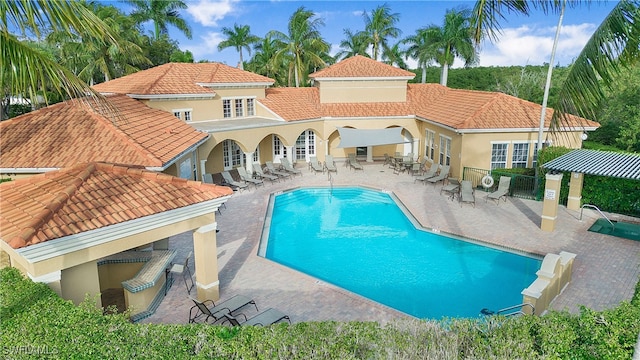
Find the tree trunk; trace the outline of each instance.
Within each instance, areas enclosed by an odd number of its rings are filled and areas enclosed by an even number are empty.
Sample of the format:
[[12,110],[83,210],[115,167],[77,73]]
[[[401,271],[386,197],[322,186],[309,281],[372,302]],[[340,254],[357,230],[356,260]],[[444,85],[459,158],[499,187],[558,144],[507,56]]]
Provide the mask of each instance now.
[[239,69],[243,70],[243,57],[242,48],[239,49],[239,54],[240,60],[238,66]]
[[440,84],[444,86],[447,86],[448,70],[449,67],[447,63],[446,63],[442,66],[441,79]]
[[423,64],[422,67],[422,72],[421,83],[426,83],[426,64]]

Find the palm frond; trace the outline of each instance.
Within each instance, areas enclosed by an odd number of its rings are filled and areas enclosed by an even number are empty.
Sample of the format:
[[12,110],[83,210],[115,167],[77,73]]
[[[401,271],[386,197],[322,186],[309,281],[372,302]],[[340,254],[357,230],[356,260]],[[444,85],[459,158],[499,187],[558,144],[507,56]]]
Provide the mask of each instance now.
[[617,76],[623,68],[633,64],[640,59],[640,51],[638,46],[640,41],[640,0],[624,1],[618,3],[593,34],[573,64],[564,83],[559,92],[558,103],[553,105],[556,110],[553,116],[551,129],[557,129],[567,122],[568,114],[574,114],[586,118],[596,120],[596,111],[605,98],[604,86],[611,88],[614,86]]

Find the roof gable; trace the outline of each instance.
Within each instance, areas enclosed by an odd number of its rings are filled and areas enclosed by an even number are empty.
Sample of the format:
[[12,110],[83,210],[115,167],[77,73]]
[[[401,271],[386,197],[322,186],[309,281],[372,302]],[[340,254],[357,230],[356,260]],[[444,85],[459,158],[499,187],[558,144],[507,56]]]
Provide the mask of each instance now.
[[100,228],[233,194],[231,188],[177,178],[165,174],[102,163],[83,163],[72,167],[0,184],[0,237],[12,247],[19,248],[62,237]]
[[308,76],[311,78],[373,78],[405,78],[410,79],[416,76],[414,73],[388,65],[378,61],[359,55],[352,56],[326,68],[313,73]]
[[252,84],[272,84],[274,80],[264,76],[235,68],[219,63],[170,63],[144,70],[94,86],[95,91],[106,93],[113,93],[137,95],[204,95],[211,96],[215,94],[214,90],[201,84],[213,85],[220,84],[243,84],[248,86]]
[[178,156],[207,138],[207,134],[200,132],[167,112],[150,108],[138,101],[123,95],[107,96],[109,101],[118,112],[118,116],[113,121],[96,112],[81,101],[75,100],[64,102],[40,109],[0,123],[0,138],[2,142],[2,150],[0,154],[0,168],[10,169],[23,168],[59,168],[71,166],[81,162],[100,161],[156,168],[161,168],[169,164]]

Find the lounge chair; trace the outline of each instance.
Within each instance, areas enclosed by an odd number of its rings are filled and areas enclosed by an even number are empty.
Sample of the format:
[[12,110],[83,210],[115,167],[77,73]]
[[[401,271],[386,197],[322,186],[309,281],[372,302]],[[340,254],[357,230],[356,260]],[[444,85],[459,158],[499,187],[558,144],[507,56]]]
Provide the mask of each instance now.
[[449,196],[451,200],[452,200],[459,191],[460,189],[460,182],[458,179],[454,178],[448,178],[448,183],[441,188],[440,193],[440,194],[445,193]]
[[450,166],[446,165],[440,169],[438,176],[433,177],[425,180],[427,181],[434,184],[434,185],[438,183],[439,181],[443,181],[448,178],[450,170]]
[[258,163],[253,163],[253,167],[254,173],[258,175],[262,180],[267,179],[271,181],[272,183],[275,181],[279,181],[279,177],[275,175],[267,174],[264,173],[260,164]]
[[252,304],[256,307],[256,311],[258,311],[255,301],[242,295],[236,295],[216,305],[213,300],[200,301],[191,297],[190,298],[194,303],[189,312],[189,323],[194,323],[199,321],[204,318],[203,322],[207,323],[212,318],[214,323],[221,319],[226,315],[230,315],[247,305]]
[[433,164],[425,174],[420,176],[416,176],[414,180],[414,184],[417,181],[422,181],[426,183],[426,179],[427,180],[436,176],[438,169],[438,165]]
[[349,156],[349,162],[350,168],[352,168],[355,170],[363,170],[363,166],[357,161],[355,153],[350,153]]
[[291,177],[291,174],[286,172],[279,171],[279,170],[275,168],[274,164],[270,161],[266,161],[265,164],[269,173],[277,176],[283,178]]
[[475,197],[473,187],[471,182],[467,180],[463,180],[461,184],[460,196],[459,199],[461,208],[463,203],[471,203],[475,208]]
[[412,176],[418,176],[420,175],[422,170],[421,169],[421,164],[416,162],[412,164],[411,173]]
[[253,184],[256,188],[260,185],[264,185],[264,184],[263,180],[258,179],[254,179],[251,175],[246,172],[245,168],[241,167],[238,167],[237,170],[240,177],[245,183],[249,183]]
[[496,200],[498,206],[501,197],[506,203],[506,198],[509,194],[509,190],[511,178],[507,176],[501,176],[497,190],[491,193],[489,193],[485,199],[485,203],[489,199]]
[[231,175],[228,171],[222,171],[222,176],[226,184],[227,184],[236,190],[238,189],[242,190],[247,188],[248,186],[247,184],[236,181]]
[[315,173],[320,172],[324,173],[324,167],[318,162],[317,157],[310,157],[310,161],[309,164],[311,169],[314,170]]
[[326,155],[326,157],[324,165],[327,171],[332,172],[336,172],[337,174],[337,168],[336,166],[332,155]]
[[[173,278],[174,274],[182,276],[189,295],[195,284],[194,283],[192,274],[189,267],[189,259],[194,255],[192,250],[187,256],[183,264],[172,264],[172,265],[169,271]],[[166,291],[165,294],[166,296]]]
[[282,320],[286,320],[291,324],[290,317],[277,310],[273,308],[268,308],[268,309],[249,318],[245,315],[241,313],[245,320],[242,322],[239,321],[237,317],[230,314],[224,314],[225,320],[230,322],[232,326],[257,326],[255,325],[265,326],[274,324]]
[[283,168],[286,172],[290,173],[293,175],[302,175],[302,171],[294,168],[287,158],[282,158],[281,160],[281,164]]

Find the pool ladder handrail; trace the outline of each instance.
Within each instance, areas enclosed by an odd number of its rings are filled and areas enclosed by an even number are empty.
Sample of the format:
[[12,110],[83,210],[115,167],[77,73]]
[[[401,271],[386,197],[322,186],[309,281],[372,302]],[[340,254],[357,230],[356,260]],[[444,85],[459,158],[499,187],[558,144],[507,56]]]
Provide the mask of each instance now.
[[615,229],[615,224],[600,210],[597,206],[590,204],[583,204],[581,207],[580,219],[578,220],[582,221],[583,213],[584,208],[586,207],[594,209],[611,224],[612,228]]
[[333,178],[330,171],[327,171],[328,176],[328,180],[330,184],[330,193],[332,196],[333,190]]
[[[494,315],[502,315],[506,317],[510,316],[521,315],[525,315],[526,313],[521,309],[528,305],[531,309],[531,313],[535,315],[535,308],[533,304],[529,303],[521,303],[523,304],[516,305],[498,310]],[[513,312],[506,314],[502,314],[505,312],[520,308],[519,309],[521,310]]]

